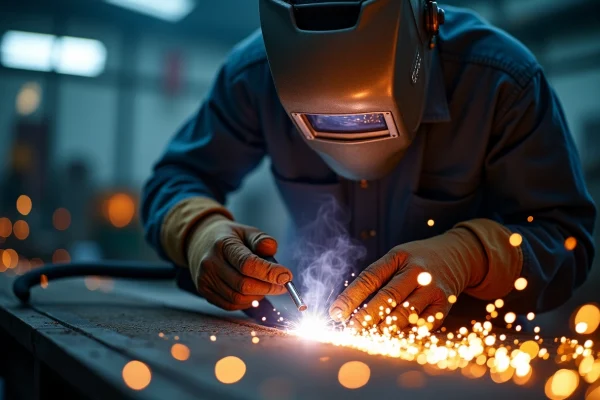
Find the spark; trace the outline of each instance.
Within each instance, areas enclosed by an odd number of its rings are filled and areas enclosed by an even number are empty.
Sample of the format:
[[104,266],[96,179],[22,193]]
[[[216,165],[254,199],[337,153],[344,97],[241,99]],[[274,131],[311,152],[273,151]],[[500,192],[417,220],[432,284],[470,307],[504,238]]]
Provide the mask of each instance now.
[[509,240],[510,244],[514,247],[517,247],[521,245],[523,239],[521,235],[517,233],[513,233],[509,238]]

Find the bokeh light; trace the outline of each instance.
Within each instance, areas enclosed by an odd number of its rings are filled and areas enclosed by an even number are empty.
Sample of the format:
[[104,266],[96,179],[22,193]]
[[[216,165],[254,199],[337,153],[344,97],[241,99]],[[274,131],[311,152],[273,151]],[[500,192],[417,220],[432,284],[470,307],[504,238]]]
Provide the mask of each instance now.
[[596,331],[596,330],[600,324],[600,309],[594,304],[585,304],[576,311],[574,319],[575,329],[577,333],[584,334],[591,334]]
[[2,262],[4,266],[8,269],[13,269],[18,265],[19,259],[18,253],[15,250],[11,249],[7,249],[3,251],[2,256]]
[[585,400],[600,400],[600,383],[598,383],[598,384],[590,386],[586,392],[585,396]]
[[575,371],[567,369],[561,369],[556,371],[553,376],[549,378],[545,386],[545,390],[547,397],[554,400],[565,399],[572,395],[579,385],[579,376]]
[[125,383],[128,387],[134,390],[142,390],[150,384],[151,380],[151,370],[145,363],[135,360],[131,361],[125,365],[122,372],[122,376]]
[[573,237],[569,237],[565,240],[564,245],[566,250],[571,251],[575,249],[577,244],[577,240]]
[[48,277],[44,274],[42,274],[40,278],[40,286],[44,289],[46,289],[48,286],[49,282]]
[[514,284],[516,290],[522,291],[523,290],[526,288],[528,283],[526,279],[522,277],[521,277],[517,279]]
[[426,378],[425,374],[419,371],[413,370],[414,371],[409,371],[401,374],[398,378],[397,382],[399,386],[406,388],[423,388],[426,384]]
[[7,218],[0,218],[0,237],[7,238],[11,235],[12,231],[12,225],[11,221]]
[[432,280],[432,277],[430,273],[426,272],[423,272],[418,275],[417,280],[420,286],[426,286],[430,284]]
[[513,233],[509,238],[509,241],[512,246],[516,247],[521,245],[522,243],[522,237],[521,235],[517,233]]
[[34,113],[38,109],[41,102],[41,88],[39,84],[35,82],[28,82],[22,86],[17,95],[15,107],[18,114],[23,116],[27,116]]
[[179,343],[175,343],[171,348],[171,353],[172,357],[179,361],[185,361],[189,359],[190,355],[190,350],[186,345]]
[[521,344],[520,348],[520,352],[521,351],[529,355],[531,359],[535,358],[538,354],[540,350],[540,347],[538,343],[534,341],[530,340],[525,342]]
[[527,219],[527,221],[531,223],[532,221],[533,223],[534,218],[533,216],[529,216]]
[[252,307],[257,308],[259,306],[259,302],[257,300],[253,300],[252,303]]
[[359,361],[351,361],[347,362],[340,367],[338,374],[338,380],[340,384],[346,388],[351,389],[357,389],[367,384],[370,378],[370,369],[367,364]]
[[427,226],[433,227],[435,225],[435,221],[433,219],[429,219],[427,223],[429,225]]
[[232,384],[237,382],[242,379],[246,372],[246,366],[244,362],[239,358],[234,356],[228,356],[221,359],[216,363],[215,368],[215,375],[218,380],[222,383],[227,384]]
[[453,295],[450,295],[448,298],[449,303],[453,304],[456,303],[457,300],[457,296]]
[[597,381],[600,377],[600,359],[596,359],[598,360],[595,360],[589,372],[584,376],[584,380],[588,383],[593,383]]
[[16,204],[17,211],[21,214],[25,216],[29,214],[31,212],[32,208],[32,202],[30,198],[26,195],[22,195],[18,197]]
[[56,264],[63,263],[69,263],[71,260],[70,255],[67,250],[63,249],[57,249],[53,254],[52,258],[52,262]]
[[57,230],[62,231],[67,230],[71,223],[71,214],[67,209],[63,208],[58,208],[53,214],[53,225]]
[[506,314],[504,318],[506,323],[511,324],[515,322],[516,318],[516,314],[512,312],[510,312]]
[[123,228],[130,224],[135,214],[135,203],[132,197],[123,193],[116,193],[107,200],[107,212],[108,218],[112,225],[117,228]]
[[30,233],[29,226],[26,221],[22,220],[17,220],[19,221],[16,221],[13,227],[13,233],[16,238],[20,240],[26,240]]

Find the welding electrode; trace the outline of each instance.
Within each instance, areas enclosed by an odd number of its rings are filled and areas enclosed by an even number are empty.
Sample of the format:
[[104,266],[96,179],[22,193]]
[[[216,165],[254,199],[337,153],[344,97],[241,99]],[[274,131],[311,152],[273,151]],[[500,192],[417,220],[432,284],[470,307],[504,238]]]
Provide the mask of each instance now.
[[[298,291],[291,280],[284,285],[297,308],[300,312],[307,310],[307,306],[302,299]],[[279,263],[272,257],[265,257],[266,260],[273,263]]]

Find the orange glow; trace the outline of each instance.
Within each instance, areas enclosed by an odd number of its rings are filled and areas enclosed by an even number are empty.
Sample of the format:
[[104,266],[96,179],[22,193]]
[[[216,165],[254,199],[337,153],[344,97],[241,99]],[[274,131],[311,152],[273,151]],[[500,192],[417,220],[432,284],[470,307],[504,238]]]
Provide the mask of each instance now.
[[516,318],[516,314],[512,312],[510,312],[506,314],[504,318],[506,323],[511,324],[515,322]]
[[9,269],[13,269],[14,268],[18,265],[19,257],[16,251],[12,249],[6,249],[2,254],[2,262],[5,267]]
[[20,220],[16,221],[13,227],[13,232],[16,238],[20,240],[24,240],[28,237],[30,232],[29,227],[29,226],[26,221]]
[[590,371],[584,376],[584,380],[588,383],[593,383],[597,381],[600,377],[600,359],[596,359],[598,360],[595,360],[592,366]]
[[527,219],[527,221],[531,223],[531,221],[532,223],[534,219],[533,216],[529,216]]
[[516,247],[521,245],[522,243],[522,236],[516,232],[509,237],[509,241],[512,246]]
[[425,386],[426,382],[426,376],[422,372],[418,371],[409,371],[404,373],[399,376],[397,381],[399,386],[407,388],[421,388]]
[[575,329],[577,333],[584,334],[590,334],[596,331],[596,330],[600,324],[600,309],[596,305],[592,304],[587,304],[579,308],[575,315],[574,321],[575,325]]
[[112,225],[118,228],[123,228],[130,224],[135,214],[135,203],[132,197],[127,194],[119,193],[110,197],[107,202],[107,208],[108,218]]
[[507,382],[513,377],[515,370],[514,368],[510,367],[506,368],[508,369],[501,371],[503,372],[491,372],[490,375],[492,379],[495,383],[503,383]]
[[570,251],[574,250],[577,244],[577,240],[573,237],[570,237],[565,240],[564,245],[566,250]]
[[44,274],[42,274],[40,278],[40,286],[44,289],[46,289],[48,286],[48,277]]
[[246,372],[246,366],[244,362],[239,358],[234,356],[229,356],[221,359],[216,363],[215,368],[215,375],[218,380],[222,383],[227,384],[232,384],[237,382],[242,379]]
[[131,361],[125,365],[122,372],[122,376],[125,383],[128,387],[134,390],[142,390],[150,384],[151,380],[151,370],[145,363],[135,360]]
[[566,369],[561,369],[556,372],[548,381],[545,388],[547,396],[552,399],[565,399],[570,396],[577,388],[579,384],[579,375],[574,371]]
[[56,264],[61,263],[69,263],[71,259],[69,254],[66,250],[62,249],[57,249],[54,253],[52,257],[52,262]]
[[71,217],[70,213],[67,209],[63,208],[58,208],[53,214],[53,225],[57,230],[62,231],[67,230],[71,223]]
[[531,378],[533,374],[533,369],[530,368],[527,374],[523,376],[520,376],[516,374],[513,376],[513,380],[515,384],[522,386],[527,384]]
[[181,361],[185,361],[189,359],[190,355],[190,349],[185,345],[178,343],[177,343],[172,346],[171,351],[171,355],[177,360]]
[[11,235],[12,231],[12,225],[11,221],[7,218],[0,218],[0,237],[7,238]]
[[340,384],[346,388],[351,389],[357,389],[367,384],[370,378],[370,368],[365,363],[358,361],[351,361],[342,365],[338,373],[338,380]]
[[600,385],[594,385],[596,386],[591,386],[586,392],[585,396],[585,400],[600,400]]
[[538,354],[540,350],[540,348],[537,342],[533,341],[527,341],[520,345],[520,351],[521,351],[528,354],[531,358],[531,359],[535,358]]
[[526,279],[522,277],[516,280],[514,284],[516,290],[522,291],[523,290],[526,288],[528,283]]
[[504,301],[501,299],[497,299],[494,304],[496,308],[502,308],[504,305]]
[[435,221],[433,219],[429,219],[427,223],[429,225],[427,226],[433,227],[435,225]]
[[418,275],[417,280],[420,286],[426,286],[430,284],[432,280],[432,275],[427,272],[423,272]]
[[3,254],[4,250],[0,249],[0,273],[4,272],[8,269],[7,268],[3,261]]
[[448,298],[449,303],[453,304],[456,303],[457,299],[458,298],[454,295],[450,295]]
[[593,367],[594,363],[594,358],[591,356],[587,356],[582,359],[582,360],[579,365],[579,375],[584,376],[591,372],[592,372]]
[[21,214],[25,216],[29,214],[31,212],[32,208],[32,203],[31,199],[27,196],[26,195],[22,195],[20,196],[19,196],[16,203],[17,211]]

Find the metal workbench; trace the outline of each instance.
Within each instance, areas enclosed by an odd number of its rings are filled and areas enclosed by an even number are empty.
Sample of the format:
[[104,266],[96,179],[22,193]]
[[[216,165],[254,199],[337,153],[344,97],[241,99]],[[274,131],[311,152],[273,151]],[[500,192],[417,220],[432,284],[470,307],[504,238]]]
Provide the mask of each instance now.
[[[180,291],[171,283],[114,281],[106,292],[87,289],[83,279],[50,282],[47,288],[34,288],[30,306],[23,306],[13,297],[10,288],[12,278],[0,273],[0,377],[4,377],[7,399],[81,398],[102,399],[321,399],[355,398],[376,399],[400,398],[407,399],[502,399],[513,398],[544,399],[544,383],[554,370],[534,364],[534,374],[526,386],[518,386],[513,383],[496,384],[487,376],[474,380],[466,378],[458,371],[435,372],[412,362],[372,355],[355,350],[301,340],[276,330],[259,326],[244,318],[242,314],[224,312],[189,294]],[[370,367],[370,377],[366,386],[353,390],[344,388],[338,381],[338,370],[347,361],[361,361]],[[245,363],[246,371],[241,380],[232,384],[223,384],[215,377],[215,363],[226,356],[237,356]],[[130,360],[139,360],[147,364],[151,371],[151,383],[142,390],[132,390],[123,380],[123,368]],[[184,343],[190,350],[189,360],[178,361],[170,354],[174,343]],[[294,309],[289,299],[283,295],[277,307]],[[409,381],[400,377],[410,371],[414,371]],[[259,343],[252,343],[252,330],[259,339]],[[209,340],[212,335],[216,336],[216,341]]]

